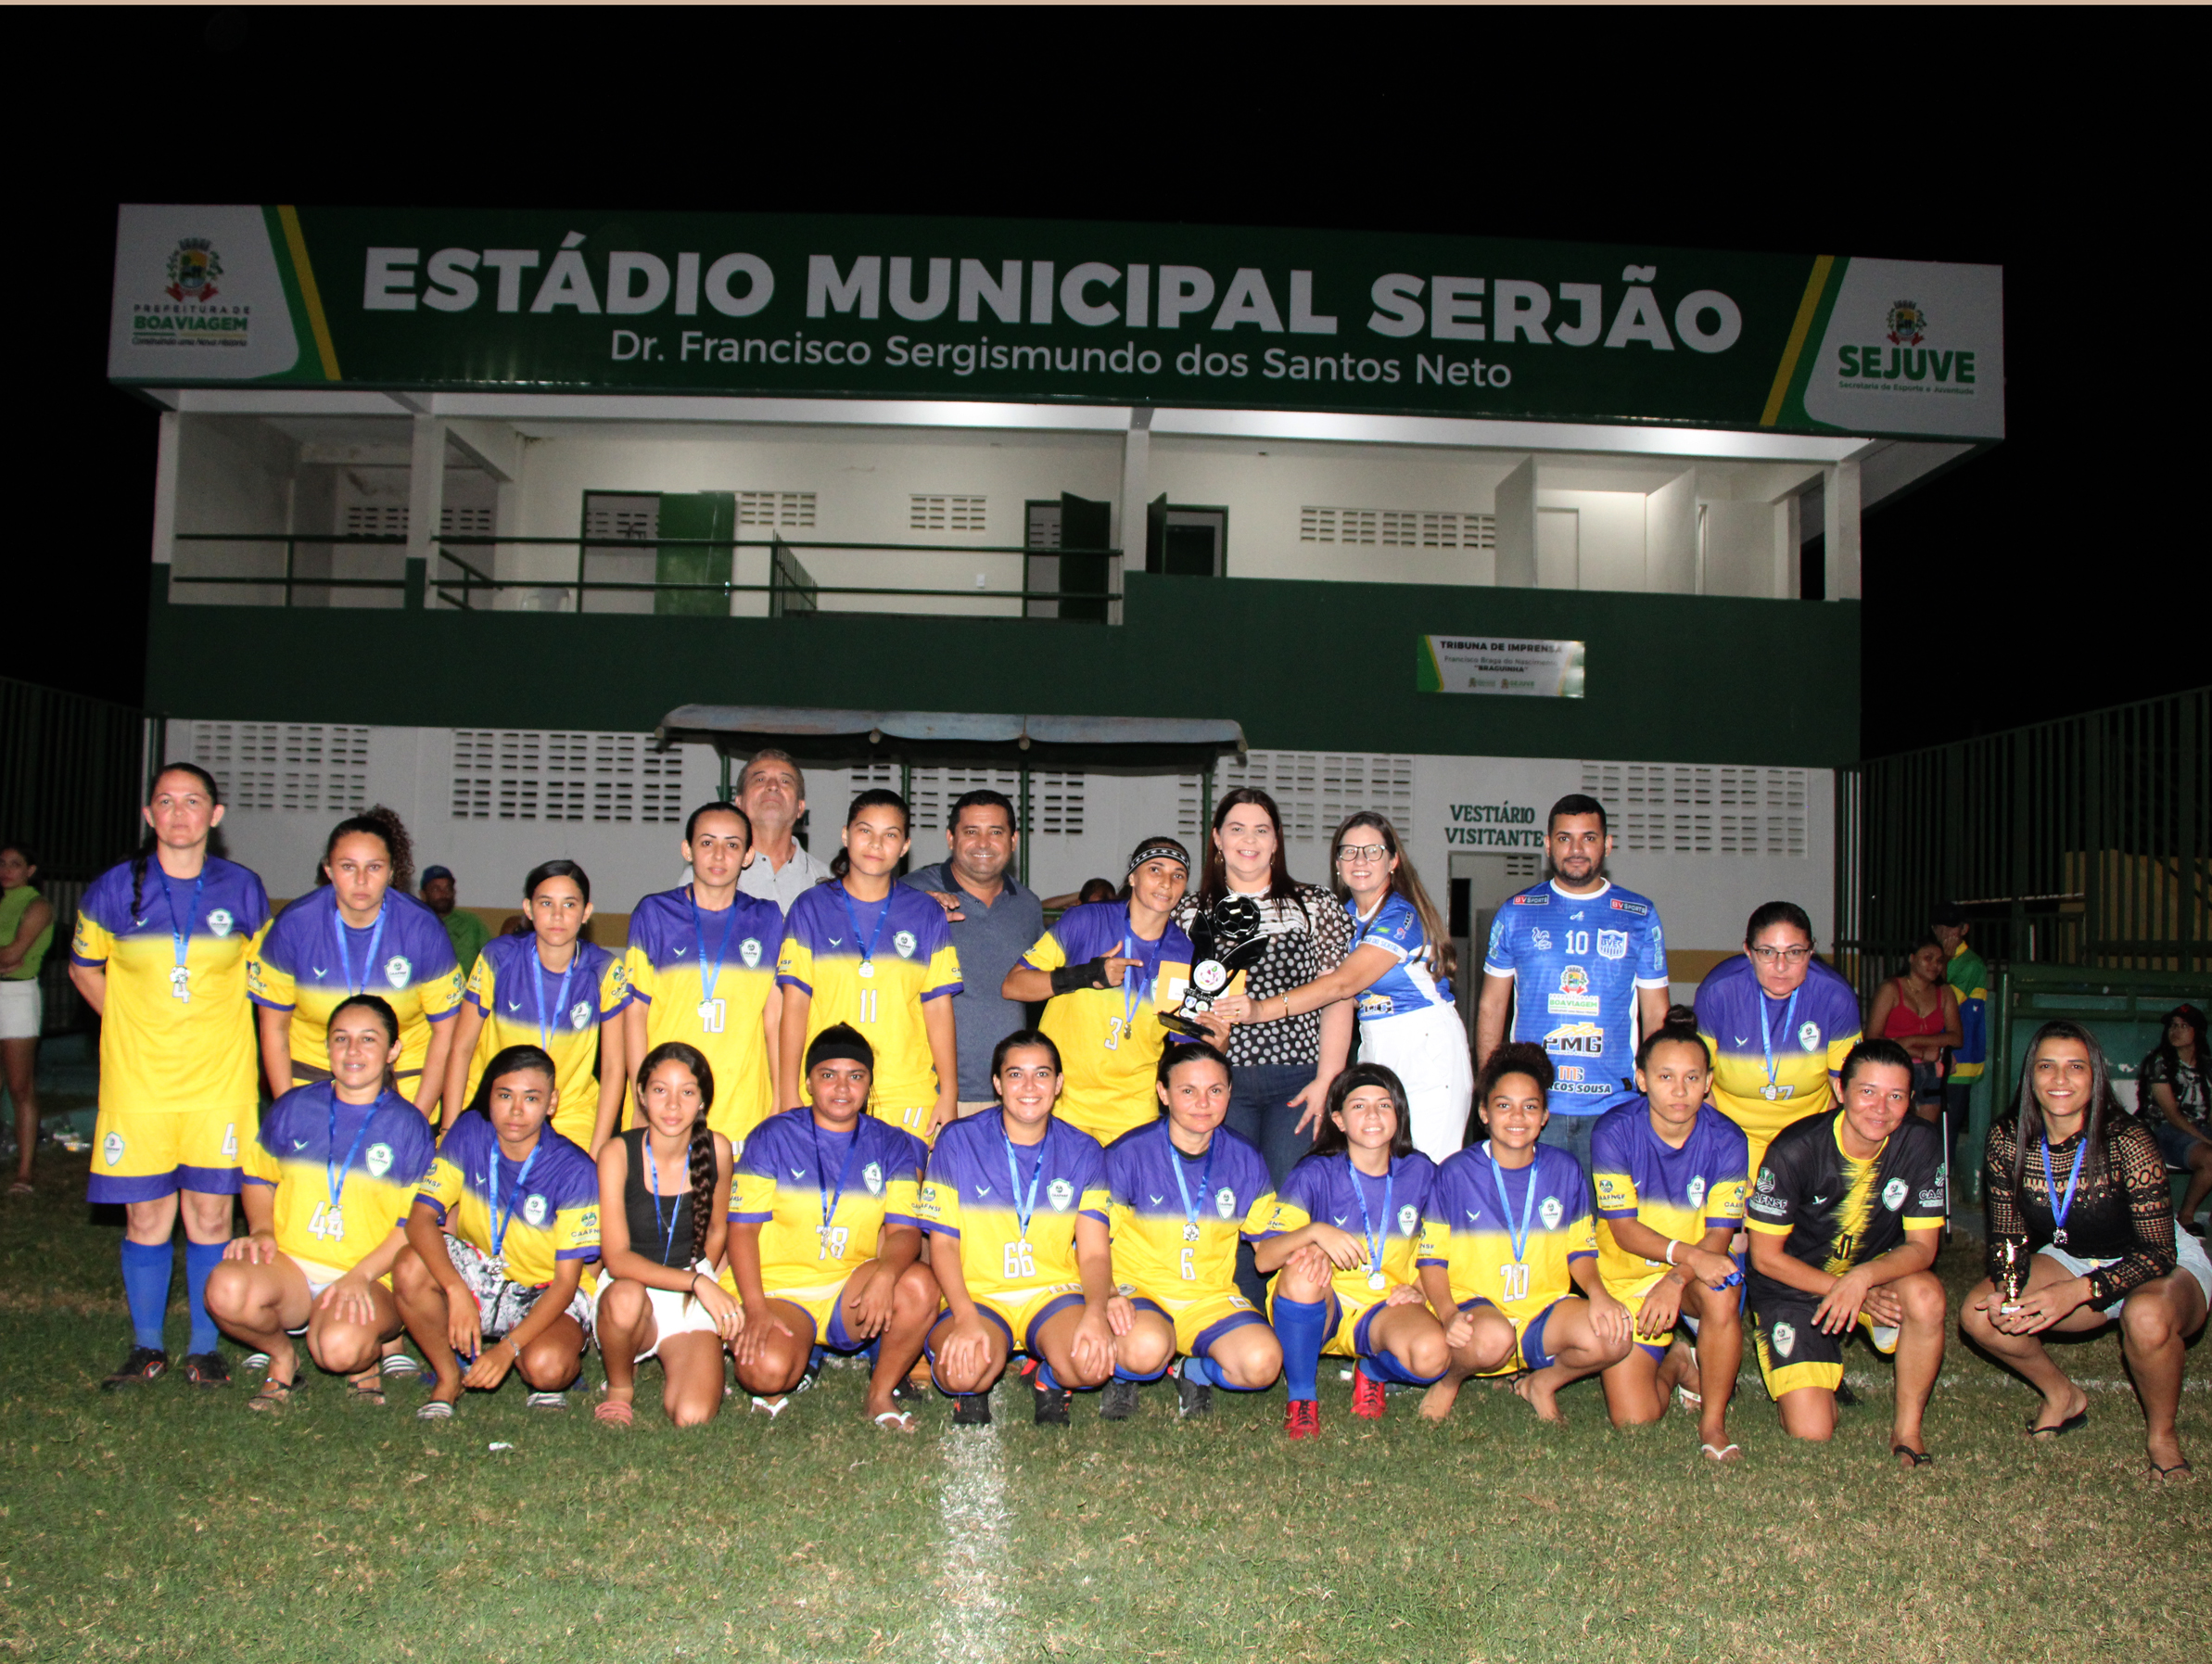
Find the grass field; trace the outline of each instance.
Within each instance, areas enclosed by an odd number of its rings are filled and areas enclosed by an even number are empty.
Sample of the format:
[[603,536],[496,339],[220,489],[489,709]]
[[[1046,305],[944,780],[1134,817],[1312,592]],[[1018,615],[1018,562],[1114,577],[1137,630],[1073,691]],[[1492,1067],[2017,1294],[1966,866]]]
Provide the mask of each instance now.
[[[1566,1429],[1541,1427],[1512,1395],[1471,1389],[1441,1430],[1395,1395],[1381,1425],[1354,1421],[1347,1389],[1325,1370],[1322,1440],[1291,1447],[1280,1436],[1281,1394],[1217,1395],[1211,1423],[1178,1424],[1171,1389],[1149,1390],[1138,1420],[1113,1427],[1079,1397],[1072,1429],[1038,1429],[1002,1389],[991,1431],[954,1430],[938,1404],[913,1439],[879,1434],[861,1418],[858,1374],[832,1369],[778,1421],[734,1413],[688,1434],[666,1427],[649,1370],[633,1430],[524,1408],[517,1383],[435,1427],[412,1419],[420,1389],[400,1386],[384,1410],[353,1405],[326,1379],[273,1419],[245,1414],[246,1387],[205,1394],[171,1380],[117,1398],[92,1390],[127,1344],[113,1227],[87,1223],[80,1159],[53,1158],[37,1200],[0,1210],[0,1651],[31,1658],[617,1660],[741,1656],[777,1659],[1516,1660],[2204,1658],[2212,1644],[2212,1479],[2158,1484],[2144,1478],[2141,1417],[2109,1339],[2072,1348],[2075,1374],[2095,1384],[2087,1430],[2040,1449],[2020,1433],[2030,1395],[1954,1344],[1926,1429],[1936,1466],[1906,1476],[1888,1459],[1888,1369],[1870,1352],[1851,1354],[1862,1399],[1830,1447],[1792,1446],[1748,1376],[1733,1419],[1748,1460],[1724,1471],[1701,1462],[1684,1419],[1626,1436],[1608,1430],[1595,1382],[1568,1391]],[[2199,1344],[2182,1413],[2182,1442],[2212,1471],[2212,1350]],[[1944,1263],[1955,1293],[1974,1275],[1964,1249]]]

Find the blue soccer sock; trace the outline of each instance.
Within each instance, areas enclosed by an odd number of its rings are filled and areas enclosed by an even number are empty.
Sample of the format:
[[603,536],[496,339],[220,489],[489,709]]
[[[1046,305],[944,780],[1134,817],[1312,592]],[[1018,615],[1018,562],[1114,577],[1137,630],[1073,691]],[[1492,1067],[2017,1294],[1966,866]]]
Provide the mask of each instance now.
[[1410,1372],[1388,1351],[1382,1353],[1361,1357],[1358,1367],[1373,1380],[1405,1385],[1428,1386],[1442,1378],[1442,1375],[1420,1377]]
[[1142,1383],[1159,1380],[1167,1374],[1173,1360],[1169,1365],[1164,1365],[1159,1369],[1148,1374],[1137,1374],[1117,1365],[1112,1373],[1112,1378],[1117,1380]]
[[1032,1377],[1033,1385],[1038,1390],[1056,1391],[1060,1386],[1048,1362],[1041,1357],[1036,1359],[1036,1368]]
[[1317,1377],[1320,1353],[1327,1337],[1328,1309],[1326,1303],[1291,1301],[1278,1294],[1273,1302],[1271,1318],[1283,1350],[1283,1369],[1289,1399],[1310,1401],[1317,1399]]
[[172,1246],[143,1244],[125,1238],[121,1251],[121,1275],[133,1325],[134,1345],[159,1350],[164,1346],[165,1315],[173,1261]]
[[1185,1359],[1181,1372],[1184,1378],[1208,1386],[1234,1390],[1224,1377],[1219,1367],[1210,1357],[1192,1355]]
[[200,1354],[214,1351],[218,1346],[219,1331],[205,1306],[205,1289],[212,1269],[222,1262],[225,1251],[223,1244],[205,1244],[187,1241],[185,1248],[186,1286],[191,1321],[190,1354]]

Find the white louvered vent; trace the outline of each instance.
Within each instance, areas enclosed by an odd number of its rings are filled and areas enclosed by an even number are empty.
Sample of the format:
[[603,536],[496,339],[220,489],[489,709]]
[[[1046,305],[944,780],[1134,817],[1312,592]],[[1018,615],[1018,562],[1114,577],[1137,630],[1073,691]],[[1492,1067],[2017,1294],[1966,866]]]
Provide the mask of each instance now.
[[584,520],[584,534],[588,539],[618,541],[650,540],[657,536],[660,501],[656,493],[594,493],[587,495]]
[[1019,810],[1021,780],[1017,770],[969,767],[916,768],[910,775],[910,803],[915,832],[946,830],[951,806],[969,792],[987,789],[1001,793]]
[[362,726],[199,722],[195,725],[193,760],[215,778],[224,802],[235,810],[327,814],[356,812],[364,807],[369,730]]
[[[349,536],[360,535],[407,536],[411,512],[406,504],[358,502],[346,505],[341,516],[341,534]],[[446,535],[490,535],[493,530],[493,509],[489,506],[444,505],[439,515],[440,533]]]
[[1247,786],[1266,790],[1278,806],[1286,843],[1326,844],[1345,816],[1360,809],[1387,816],[1405,836],[1411,822],[1413,804],[1413,758],[1406,755],[1252,751],[1238,758],[1227,758],[1216,768],[1216,794]]
[[571,731],[455,730],[453,737],[451,816],[458,819],[674,823],[682,819],[680,753],[655,751],[648,735]]
[[909,529],[922,532],[982,533],[985,530],[985,497],[979,496],[917,494],[909,495]]
[[742,527],[770,527],[797,529],[812,528],[816,526],[817,495],[812,491],[782,491],[762,490],[737,492],[737,524]]
[[1081,836],[1084,831],[1086,782],[1082,772],[1045,772],[1032,774],[1030,817],[1033,833],[1048,836]]
[[1322,543],[1413,548],[1489,550],[1495,549],[1495,516],[1465,512],[1352,508],[1307,505],[1301,509],[1301,541]]
[[1505,855],[1505,871],[1509,883],[1532,883],[1539,875],[1540,857],[1534,853],[1520,852]]
[[1808,770],[1797,768],[1646,764],[1584,761],[1582,790],[1605,804],[1621,849],[1632,852],[1804,858],[1808,853]]

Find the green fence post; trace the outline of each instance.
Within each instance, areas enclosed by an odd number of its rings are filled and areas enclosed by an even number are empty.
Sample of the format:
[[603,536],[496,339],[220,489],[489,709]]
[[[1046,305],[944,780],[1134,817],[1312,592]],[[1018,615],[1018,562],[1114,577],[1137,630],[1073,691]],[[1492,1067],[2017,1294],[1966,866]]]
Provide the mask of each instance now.
[[405,582],[403,605],[408,610],[422,610],[426,607],[427,560],[410,556],[405,563]]

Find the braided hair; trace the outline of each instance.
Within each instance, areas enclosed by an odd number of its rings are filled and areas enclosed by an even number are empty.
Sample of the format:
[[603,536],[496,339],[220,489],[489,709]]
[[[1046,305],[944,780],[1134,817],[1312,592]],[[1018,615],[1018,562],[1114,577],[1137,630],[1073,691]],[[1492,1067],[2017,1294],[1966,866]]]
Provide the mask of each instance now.
[[713,1138],[708,1118],[714,1097],[713,1069],[702,1053],[688,1044],[671,1040],[651,1049],[641,1062],[635,1082],[642,1099],[652,1073],[664,1063],[674,1062],[689,1070],[697,1085],[700,1101],[690,1133],[687,1165],[691,1183],[690,1200],[694,1255],[705,1254],[718,1175]]
[[[144,883],[148,863],[158,847],[158,839],[149,832],[132,857],[130,864],[133,883],[130,912],[133,919],[138,918],[143,903]],[[154,785],[158,790],[161,779],[172,772],[184,772],[195,778],[206,791],[211,805],[218,806],[222,803],[219,786],[210,773],[193,763],[172,760],[163,764],[154,776]]]
[[327,869],[338,842],[344,837],[359,834],[378,838],[386,846],[390,866],[390,885],[408,895],[414,890],[412,841],[398,812],[380,803],[338,823],[330,832],[315,880],[317,886],[331,883]]

